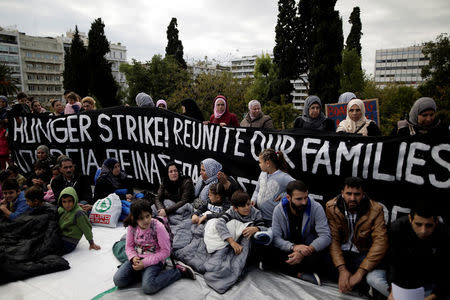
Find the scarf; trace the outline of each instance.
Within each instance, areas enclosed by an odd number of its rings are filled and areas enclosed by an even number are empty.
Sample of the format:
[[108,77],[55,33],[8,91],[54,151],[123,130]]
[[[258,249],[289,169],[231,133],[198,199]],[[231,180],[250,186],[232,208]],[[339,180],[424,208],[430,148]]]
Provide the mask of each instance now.
[[[315,129],[322,130],[326,127],[324,123],[327,117],[323,114],[322,109],[321,101],[319,97],[312,95],[310,97],[309,95],[305,101],[302,117],[302,118],[305,122],[304,123],[303,128],[308,129]],[[312,105],[317,103],[320,107],[320,113],[318,117],[316,118],[311,118],[309,114],[309,110]]]
[[204,167],[208,178],[205,180],[203,180],[202,176],[199,176],[197,181],[195,185],[195,197],[199,198],[203,201],[207,201],[208,199],[209,185],[213,184],[218,182],[217,173],[222,170],[222,165],[214,159],[209,158],[202,161],[201,163]]
[[[336,131],[339,132],[356,133],[361,134],[366,137],[368,134],[367,128],[372,121],[367,119],[365,116],[365,107],[363,101],[359,99],[353,99],[348,103],[347,108],[347,114],[346,119],[339,123],[339,125]],[[356,122],[352,120],[349,116],[349,111],[351,107],[356,104],[361,111],[362,115],[360,119]],[[360,129],[358,128],[363,127]]]

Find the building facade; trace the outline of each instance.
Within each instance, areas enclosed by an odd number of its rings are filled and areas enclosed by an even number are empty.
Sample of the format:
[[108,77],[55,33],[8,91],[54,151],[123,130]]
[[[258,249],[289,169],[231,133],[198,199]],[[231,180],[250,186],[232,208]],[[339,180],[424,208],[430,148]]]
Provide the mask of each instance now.
[[61,99],[63,94],[63,81],[62,74],[64,67],[64,53],[62,39],[47,37],[39,37],[29,36],[20,32],[19,37],[20,57],[22,72],[22,89],[28,96],[40,101],[44,105],[48,105],[49,100],[55,98]]
[[200,61],[195,63],[189,64],[187,65],[187,69],[192,75],[193,79],[197,78],[200,74],[207,74],[218,75],[224,72],[229,72],[231,71],[231,67],[227,66],[223,66],[218,64],[214,64],[207,62]]
[[19,33],[16,29],[10,28],[0,28],[0,64],[4,64],[10,68],[12,75],[12,77],[16,79],[17,83],[16,85],[19,91],[22,91],[22,75],[20,58],[19,39]]
[[[251,56],[245,56],[231,60],[231,71],[234,77],[240,79],[248,77],[250,78],[254,78],[255,61],[258,57],[256,54]],[[293,84],[294,90],[290,93],[293,97],[293,107],[302,111],[304,106],[304,102],[309,93],[307,93],[308,87],[307,74],[302,74],[299,79],[289,81]],[[269,55],[272,60],[274,59],[273,55]]]
[[422,52],[422,46],[410,46],[412,47],[400,48],[384,49],[376,50],[375,65],[375,82],[377,87],[382,88],[386,87],[389,83],[398,83],[410,86],[416,87],[421,84],[424,80],[421,76],[421,71],[423,67],[429,64],[429,61]]

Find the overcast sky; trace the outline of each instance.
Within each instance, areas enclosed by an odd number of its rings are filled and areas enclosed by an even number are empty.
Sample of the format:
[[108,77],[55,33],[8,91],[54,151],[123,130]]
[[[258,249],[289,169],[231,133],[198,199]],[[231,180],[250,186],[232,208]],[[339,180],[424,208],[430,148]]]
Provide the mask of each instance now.
[[[124,1],[78,0],[74,1],[40,0],[0,0],[0,26],[16,25],[18,30],[34,36],[58,36],[78,25],[79,30],[88,33],[91,22],[96,18],[101,17],[105,24],[106,35],[109,41],[115,43],[120,42],[127,47],[128,61],[134,58],[140,61],[150,60],[155,53],[164,55],[167,42],[166,29],[172,17],[176,17],[178,21],[179,36],[183,43],[185,59],[202,59],[206,56],[210,59],[214,58],[222,62],[245,55],[260,54],[264,52],[272,53],[278,9],[276,0],[230,0],[226,1],[210,0],[168,0],[164,1],[144,0]],[[361,7],[361,15],[363,36],[361,41],[363,67],[369,74],[374,72],[375,53],[376,49],[403,47],[435,39],[437,35],[443,32],[450,32],[450,0],[382,0],[370,1],[338,0],[336,6],[343,20],[344,42],[350,30],[349,16],[354,6]]]

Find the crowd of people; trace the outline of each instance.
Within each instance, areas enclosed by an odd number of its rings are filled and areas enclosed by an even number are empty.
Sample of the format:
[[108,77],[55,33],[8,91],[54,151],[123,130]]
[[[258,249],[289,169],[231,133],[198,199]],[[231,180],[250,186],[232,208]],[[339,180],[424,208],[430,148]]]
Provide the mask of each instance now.
[[[308,188],[302,181],[292,177],[282,151],[267,148],[259,154],[260,175],[254,193],[250,195],[243,191],[232,175],[223,172],[221,163],[210,157],[199,162],[200,174],[196,182],[181,172],[181,168],[174,162],[167,163],[162,181],[153,200],[135,198],[133,183],[115,158],[106,158],[92,183],[89,177],[78,172],[72,159],[67,156],[53,157],[45,144],[37,148],[33,172],[26,177],[20,174],[20,169],[10,161],[6,139],[7,133],[6,118],[19,116],[23,113],[48,114],[39,102],[19,92],[18,103],[9,109],[5,96],[0,96],[0,117],[0,161],[2,171],[0,175],[0,222],[12,222],[22,216],[41,210],[52,213],[58,221],[62,244],[55,252],[61,255],[74,251],[83,235],[89,243],[89,249],[100,250],[100,245],[95,242],[88,216],[96,201],[114,193],[131,203],[130,213],[123,223],[127,227],[126,252],[128,259],[119,269],[112,279],[117,287],[124,288],[137,279],[136,274],[142,273],[142,285],[145,293],[152,294],[181,278],[195,279],[195,273],[190,267],[180,262],[172,269],[164,271],[166,258],[170,256],[170,236],[165,226],[155,218],[167,218],[185,205],[192,205],[195,211],[190,217],[192,224],[201,224],[216,220],[216,229],[221,239],[227,242],[237,256],[243,250],[238,239],[233,239],[226,224],[233,220],[251,224],[242,231],[242,236],[254,242],[247,262],[263,270],[276,270],[317,285],[324,280],[335,281],[342,293],[357,292],[361,294],[393,299],[391,288],[393,284],[406,288],[424,287],[427,299],[447,299],[450,295],[448,287],[449,275],[445,272],[450,266],[448,255],[450,237],[448,229],[439,219],[439,212],[421,199],[411,199],[411,212],[389,224],[385,218],[382,205],[365,195],[364,181],[356,177],[345,178],[337,197],[322,204],[309,197]],[[364,103],[351,93],[345,93],[339,99],[339,103],[347,103],[347,116],[336,128],[335,122],[325,116],[320,98],[312,95],[306,99],[304,113],[295,120],[294,128],[373,136],[382,135],[376,123],[366,118]],[[181,102],[183,115],[208,124],[273,129],[271,117],[263,113],[259,100],[249,101],[247,113],[240,124],[236,115],[230,112],[230,105],[225,96],[219,95],[213,100],[213,111],[208,122],[193,99],[185,99]],[[436,116],[437,108],[432,98],[420,98],[414,103],[407,120],[399,121],[393,134],[404,135],[449,133]],[[59,116],[95,109],[95,100],[90,97],[81,98],[73,92],[65,93],[66,102],[65,107],[59,99],[51,101],[52,115]],[[136,97],[136,106],[168,109],[166,100],[160,99],[155,105],[150,95],[139,93]],[[167,198],[175,204],[169,206],[164,205]]]

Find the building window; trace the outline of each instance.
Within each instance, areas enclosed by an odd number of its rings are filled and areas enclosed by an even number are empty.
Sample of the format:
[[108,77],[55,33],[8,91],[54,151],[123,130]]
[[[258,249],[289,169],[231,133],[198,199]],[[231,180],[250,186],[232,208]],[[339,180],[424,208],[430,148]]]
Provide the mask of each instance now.
[[55,91],[61,91],[61,86],[55,86]]
[[53,91],[53,89],[54,91],[53,86],[47,86],[47,91]]
[[38,91],[45,91],[45,86],[38,86]]
[[47,81],[52,81],[53,80],[53,76],[51,75],[47,75],[45,76]]
[[27,75],[28,80],[34,80],[34,75],[30,74]]
[[31,91],[35,91],[35,85],[28,85],[28,90]]
[[61,78],[57,75],[55,75],[54,78],[55,81],[59,81],[60,79]]
[[40,59],[41,58],[41,54],[40,53],[36,53],[35,56],[36,58]]

